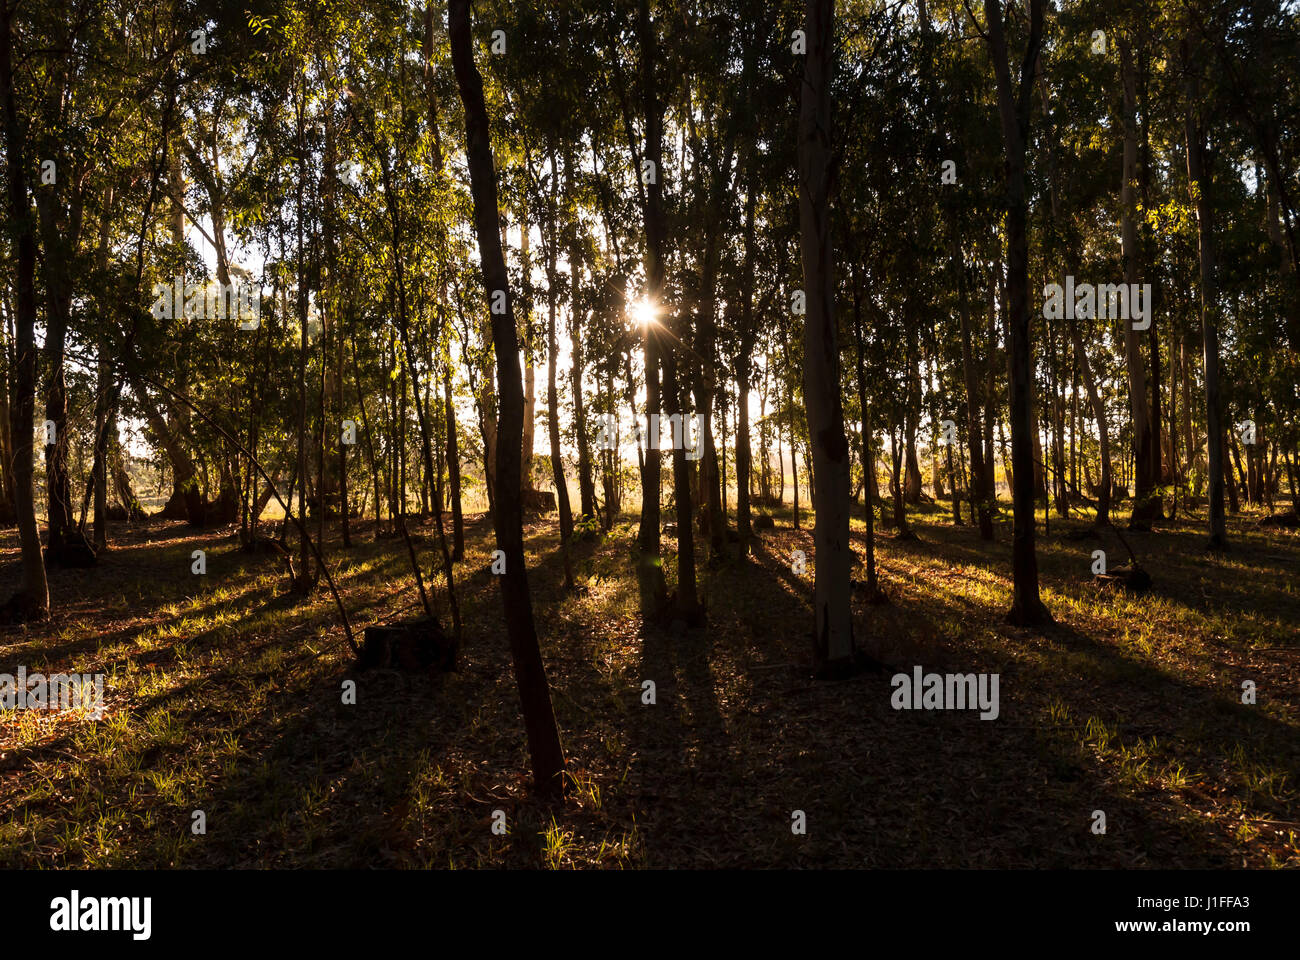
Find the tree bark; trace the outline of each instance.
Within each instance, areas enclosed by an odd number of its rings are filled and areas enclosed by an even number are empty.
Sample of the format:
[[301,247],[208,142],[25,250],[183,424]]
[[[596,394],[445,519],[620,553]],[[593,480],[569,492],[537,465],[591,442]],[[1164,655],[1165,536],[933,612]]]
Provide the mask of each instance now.
[[33,427],[36,381],[36,352],[34,332],[36,313],[35,289],[36,245],[25,178],[26,160],[17,109],[12,60],[13,29],[9,4],[0,5],[0,96],[4,113],[9,212],[14,234],[16,278],[14,403],[11,408],[11,430],[13,449],[14,503],[21,549],[22,575],[20,587],[4,606],[5,619],[11,622],[44,620],[49,611],[49,594],[35,510],[33,487]]
[[[298,410],[297,431],[298,515],[304,525],[307,521],[306,493],[308,482],[308,466],[306,442],[307,428],[307,405],[306,372],[308,352],[308,296],[304,238],[304,191],[306,159],[305,133],[306,117],[305,92],[302,88],[303,80],[299,77],[295,108],[297,124],[298,175],[296,189],[296,251],[297,271],[296,310],[299,323],[299,347],[297,367]],[[299,567],[293,588],[296,592],[309,593],[316,582],[311,570],[311,558],[305,528],[299,531]]]
[[547,292],[548,298],[547,353],[547,423],[550,446],[550,460],[555,491],[560,531],[560,546],[564,575],[564,590],[573,589],[572,567],[569,552],[573,528],[573,521],[568,488],[564,471],[560,438],[557,380],[557,344],[556,321],[558,290],[557,254],[558,240],[558,209],[556,201],[558,171],[553,149],[550,156],[552,188],[548,230],[550,236],[546,251]]
[[[46,420],[54,427],[54,443],[45,442],[47,509],[50,553],[57,559],[62,550],[64,539],[72,532],[74,525],[71,491],[67,467],[68,448],[67,425],[68,403],[65,370],[65,350],[72,296],[67,265],[80,228],[71,223],[62,231],[56,221],[55,200],[47,193],[37,192],[37,201],[44,254],[44,276],[46,292],[46,323],[44,353],[48,373],[45,407]],[[71,221],[80,221],[79,201],[74,200]]]
[[844,670],[851,662],[854,646],[850,599],[851,552],[849,534],[849,448],[845,433],[840,388],[840,370],[835,317],[835,269],[829,203],[834,161],[831,130],[831,88],[834,42],[834,0],[806,0],[806,47],[799,126],[799,215],[806,304],[804,331],[804,402],[817,481],[814,488],[815,532],[815,615],[814,656],[818,671],[824,675]]
[[496,290],[505,291],[505,312],[492,315],[492,335],[496,358],[500,408],[497,435],[499,464],[494,519],[498,547],[505,554],[506,570],[500,579],[507,629],[532,761],[535,788],[543,795],[557,796],[563,793],[565,762],[535,627],[523,547],[519,465],[523,422],[523,397],[515,322],[509,294],[509,282],[497,227],[498,207],[497,190],[481,76],[473,60],[469,0],[449,0],[449,23],[453,66],[466,117],[467,156],[483,280],[489,301]]
[[1203,122],[1198,115],[1200,100],[1199,80],[1193,58],[1193,43],[1189,32],[1182,42],[1183,63],[1187,73],[1185,84],[1185,133],[1189,186],[1197,211],[1200,293],[1199,309],[1201,322],[1206,396],[1208,444],[1210,549],[1220,550],[1228,547],[1224,506],[1224,432],[1219,374],[1218,312],[1212,191]]
[[447,461],[449,477],[451,506],[453,517],[453,545],[451,557],[452,561],[460,561],[464,554],[464,527],[461,492],[460,458],[458,440],[458,429],[451,385],[450,362],[444,363],[443,378],[445,417],[447,428]]
[[530,239],[528,209],[525,203],[520,203],[520,257],[525,286],[520,299],[522,307],[525,399],[523,434],[521,444],[521,471],[522,489],[529,491],[534,491],[533,467],[536,418],[536,373],[534,361],[534,351],[532,315]]
[[977,513],[980,539],[990,541],[994,538],[990,505],[992,499],[991,478],[987,475],[981,440],[982,434],[979,412],[979,391],[972,344],[972,329],[966,281],[966,271],[960,243],[954,223],[951,245],[954,269],[957,274],[959,315],[962,340],[962,360],[965,385],[970,455],[970,480],[972,509]]
[[[660,557],[660,505],[662,462],[656,425],[661,411],[660,366],[661,343],[657,323],[647,323],[643,331],[647,442],[642,468],[642,498],[638,543],[638,573],[643,610],[662,611],[667,598],[667,589]],[[647,300],[656,308],[660,307],[664,286],[665,268],[663,259],[664,231],[662,212],[662,167],[663,101],[659,96],[655,74],[656,58],[655,33],[650,20],[648,0],[640,0],[638,7],[638,32],[641,51],[641,81],[645,131],[645,153],[642,163],[650,165],[635,172],[640,177],[644,169],[654,172],[650,183],[642,183],[641,197],[646,241]],[[633,131],[629,128],[626,135],[632,140]],[[633,144],[633,158],[639,156]]]
[[862,420],[860,434],[863,481],[864,513],[867,569],[867,591],[869,597],[876,598],[880,596],[875,559],[875,534],[874,525],[876,490],[875,455],[873,447],[874,430],[866,384],[866,358],[859,287],[855,268],[852,273],[853,307],[853,329],[857,351],[856,378]]
[[[578,479],[581,517],[594,518],[597,512],[595,490],[583,385],[585,362],[585,353],[583,341],[583,310],[581,304],[582,249],[579,240],[579,224],[575,222],[568,234],[568,257],[570,272],[570,314],[569,333],[571,348],[571,368],[570,379],[574,408],[573,422],[578,458]],[[565,151],[566,186],[572,192],[575,187],[575,165],[571,152]]]
[[1004,28],[1002,0],[984,0],[1005,153],[1005,174],[1007,193],[1007,293],[1009,312],[1010,392],[1013,474],[1013,603],[1008,619],[1016,625],[1029,626],[1051,622],[1051,615],[1040,599],[1035,545],[1033,437],[1036,433],[1032,408],[1033,370],[1028,288],[1028,207],[1025,177],[1025,157],[1030,128],[1031,94],[1043,29],[1043,0],[1029,0],[1029,31],[1017,89],[1012,86]]
[[920,361],[916,322],[907,322],[907,379],[906,400],[904,406],[904,471],[903,482],[904,502],[910,505],[918,505],[921,500],[922,481],[917,453],[916,437],[923,393],[919,371]]
[[[1149,530],[1160,505],[1157,489],[1159,478],[1152,475],[1153,443],[1145,361],[1139,332],[1134,329],[1134,320],[1130,310],[1130,317],[1124,320],[1124,338],[1129,388],[1130,410],[1133,428],[1133,454],[1135,461],[1135,489],[1134,502],[1128,526],[1132,530]],[[1138,136],[1136,114],[1135,80],[1132,51],[1126,38],[1121,37],[1119,44],[1123,92],[1121,122],[1123,149],[1123,164],[1120,202],[1121,212],[1121,240],[1125,282],[1131,294],[1138,283],[1138,256],[1135,192]]]

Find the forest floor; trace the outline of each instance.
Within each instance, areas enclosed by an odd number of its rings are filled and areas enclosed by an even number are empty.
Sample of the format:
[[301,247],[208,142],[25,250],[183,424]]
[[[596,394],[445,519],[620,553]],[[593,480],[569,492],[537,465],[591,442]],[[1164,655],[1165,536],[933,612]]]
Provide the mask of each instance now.
[[[553,516],[527,525],[531,587],[557,716],[574,782],[568,803],[550,808],[529,796],[528,761],[497,585],[488,568],[493,539],[486,517],[471,517],[457,583],[464,626],[460,672],[441,676],[353,669],[327,590],[300,604],[285,595],[286,577],[275,558],[243,555],[230,531],[195,531],[178,522],[118,527],[113,548],[94,570],[51,572],[52,620],[0,632],[0,671],[106,673],[105,717],[28,710],[0,713],[0,867],[888,867],[1200,868],[1300,866],[1300,545],[1295,531],[1261,531],[1248,513],[1229,519],[1230,553],[1206,554],[1203,517],[1126,535],[1155,582],[1147,596],[1118,595],[1091,582],[1092,550],[1105,549],[1113,567],[1127,554],[1111,532],[1101,543],[1062,536],[1087,524],[1055,520],[1038,545],[1044,598],[1059,624],[1042,632],[1009,628],[1010,524],[998,523],[992,544],[951,523],[943,503],[914,513],[917,542],[878,536],[879,571],[890,605],[853,604],[859,644],[891,668],[829,683],[810,679],[812,565],[799,577],[788,560],[796,548],[813,556],[811,529],[794,530],[787,510],[761,538],[750,561],[700,568],[709,624],[689,631],[642,626],[630,557],[635,518],[624,516],[607,538],[573,547],[577,591],[563,593]],[[418,614],[415,587],[400,540],[374,541],[372,524],[354,524],[354,548],[327,551],[356,628]],[[1001,714],[994,721],[965,710],[894,711],[890,676],[919,664],[928,672],[998,672]],[[11,529],[0,538],[0,594],[17,584],[17,542]],[[194,549],[207,550],[207,575],[190,573]],[[428,525],[420,562],[437,568]],[[345,680],[357,680],[357,704],[341,703]],[[656,704],[642,704],[642,681],[656,682]],[[193,810],[205,811],[206,835],[191,832]],[[791,832],[794,810],[805,811],[807,835]],[[493,834],[493,810],[505,811],[508,833]],[[1258,703],[1240,703],[1245,680],[1256,684]],[[1094,810],[1105,811],[1106,834],[1093,833]],[[676,576],[665,536],[668,581]]]

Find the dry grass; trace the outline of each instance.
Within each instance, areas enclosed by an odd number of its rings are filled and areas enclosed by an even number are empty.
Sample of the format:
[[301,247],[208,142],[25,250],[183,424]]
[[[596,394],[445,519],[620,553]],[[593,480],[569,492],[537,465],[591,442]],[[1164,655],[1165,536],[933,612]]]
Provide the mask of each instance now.
[[[917,517],[918,543],[881,539],[878,556],[890,606],[854,606],[861,645],[898,668],[1000,672],[1001,717],[982,722],[974,712],[891,710],[889,671],[821,684],[809,679],[812,574],[791,573],[790,550],[812,551],[812,538],[783,515],[749,562],[700,568],[710,625],[678,634],[641,624],[629,552],[634,523],[625,517],[606,540],[574,547],[579,591],[563,595],[551,521],[527,530],[538,623],[574,784],[567,804],[551,809],[529,798],[525,746],[496,585],[487,569],[493,538],[483,517],[474,518],[459,575],[465,631],[461,672],[441,678],[351,670],[327,593],[299,605],[284,597],[284,576],[270,559],[244,557],[224,532],[196,533],[179,524],[151,524],[122,539],[96,570],[54,572],[51,588],[59,612],[48,624],[0,633],[0,671],[107,673],[105,719],[9,712],[0,716],[0,866],[179,867],[778,867],[1259,867],[1300,865],[1300,657],[1300,540],[1235,521],[1233,551],[1219,558],[1202,552],[1203,528],[1178,524],[1130,539],[1156,582],[1151,595],[1134,599],[1098,591],[1090,582],[1091,551],[1101,546],[1116,564],[1121,546],[1061,539],[1057,521],[1039,547],[1046,600],[1061,623],[1041,634],[1002,625],[1009,598],[1009,530],[1001,525],[991,546],[932,510]],[[362,526],[353,550],[329,552],[357,625],[411,615],[417,599],[403,553]],[[18,565],[12,530],[3,541],[9,590]],[[208,550],[208,575],[190,574],[190,551]],[[791,811],[806,811],[808,835],[791,834]],[[1255,681],[1258,704],[1240,704],[1241,681]],[[357,680],[357,706],[340,702],[344,680]],[[1107,835],[1090,833],[1094,809],[1106,811]],[[207,835],[191,834],[191,813],[205,811]],[[641,704],[644,679],[656,681],[657,704]],[[493,810],[506,812],[508,834],[492,834]]]

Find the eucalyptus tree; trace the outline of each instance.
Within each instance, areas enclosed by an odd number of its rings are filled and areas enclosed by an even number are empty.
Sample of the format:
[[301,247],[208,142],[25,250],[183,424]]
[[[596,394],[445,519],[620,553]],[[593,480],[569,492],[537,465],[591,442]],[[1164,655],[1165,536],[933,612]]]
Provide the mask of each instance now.
[[834,65],[835,21],[833,0],[807,0],[805,25],[807,49],[800,113],[799,179],[801,244],[807,312],[804,328],[804,399],[816,478],[814,491],[816,560],[814,656],[821,674],[844,671],[852,662],[853,628],[850,604],[851,549],[849,539],[849,449],[844,430],[835,300],[835,268],[829,195],[833,170],[833,131],[831,125],[831,90]]
[[[37,308],[35,286],[36,260],[36,237],[27,185],[28,155],[25,142],[28,135],[20,115],[14,52],[16,26],[11,8],[6,3],[0,11],[0,107],[4,112],[9,228],[15,255],[15,392],[11,410],[11,428],[14,458],[14,505],[19,531],[22,561],[22,581],[19,589],[4,605],[3,618],[10,623],[44,619],[48,613],[49,594],[35,512],[32,481],[33,467],[32,456],[36,377],[35,325]],[[25,94],[31,96],[30,88],[23,84]]]
[[1010,400],[1013,472],[1013,604],[1008,618],[1021,626],[1041,625],[1053,619],[1040,598],[1034,524],[1034,458],[1032,440],[1035,431],[1032,412],[1033,371],[1028,279],[1028,200],[1026,182],[1026,156],[1029,140],[1035,77],[1043,34],[1045,0],[1029,0],[1027,27],[1017,75],[1013,82],[1006,10],[1002,0],[984,0],[985,35],[993,67],[1004,146],[1006,194],[1007,297],[1009,310]]
[[1223,413],[1220,382],[1220,357],[1219,328],[1221,307],[1217,279],[1215,204],[1215,187],[1211,153],[1207,143],[1210,114],[1202,97],[1205,86],[1202,70],[1206,59],[1201,56],[1202,44],[1195,27],[1195,11],[1189,6],[1184,36],[1180,43],[1181,62],[1184,74],[1184,126],[1189,192],[1195,203],[1199,256],[1199,304],[1204,368],[1207,442],[1208,448],[1210,549],[1221,550],[1227,547],[1224,489],[1225,478]]
[[532,760],[535,788],[544,795],[559,795],[564,789],[564,758],[538,642],[523,548],[519,463],[523,421],[523,392],[518,357],[518,343],[509,285],[498,227],[498,203],[489,124],[481,76],[475,64],[469,0],[450,0],[449,17],[451,56],[465,116],[467,157],[474,203],[474,223],[479,245],[483,285],[490,300],[504,300],[502,311],[491,314],[500,408],[497,486],[494,519],[498,546],[504,554],[506,568],[500,579],[505,617]]

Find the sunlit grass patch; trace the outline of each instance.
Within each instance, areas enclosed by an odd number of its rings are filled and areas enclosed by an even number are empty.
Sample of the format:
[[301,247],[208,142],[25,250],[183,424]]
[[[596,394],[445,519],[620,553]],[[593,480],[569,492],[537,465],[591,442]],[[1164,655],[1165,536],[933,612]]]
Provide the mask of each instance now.
[[[339,684],[352,675],[332,601],[324,587],[305,600],[285,597],[283,573],[274,564],[231,554],[230,575],[195,588],[182,544],[140,552],[136,566],[157,563],[161,589],[105,584],[114,630],[83,613],[24,644],[19,653],[54,669],[75,657],[108,674],[106,719],[6,742],[19,776],[0,778],[0,865],[578,867],[903,863],[905,857],[974,857],[980,865],[1051,863],[1048,841],[1062,811],[1124,805],[1107,845],[1088,846],[1089,866],[1113,865],[1134,817],[1180,844],[1150,849],[1150,862],[1173,865],[1282,865],[1295,863],[1297,703],[1285,694],[1287,626],[1298,597],[1284,570],[1297,551],[1266,539],[1246,540],[1231,565],[1181,553],[1155,533],[1141,543],[1156,583],[1143,598],[1099,590],[1090,582],[1089,544],[1042,539],[1042,593],[1061,626],[1041,633],[1009,628],[1010,549],[1004,524],[991,545],[929,513],[911,545],[880,535],[876,558],[892,604],[878,609],[854,600],[855,632],[923,640],[946,667],[1003,671],[1004,714],[997,722],[962,726],[945,717],[906,723],[888,709],[888,679],[868,676],[832,686],[808,680],[813,563],[802,580],[789,569],[790,549],[811,549],[811,516],[794,532],[786,509],[750,559],[707,564],[707,540],[697,540],[700,587],[710,606],[707,626],[678,635],[642,622],[630,555],[636,518],[622,517],[606,538],[573,545],[576,592],[564,594],[552,517],[530,525],[527,548],[536,622],[573,778],[567,804],[552,809],[534,802],[497,581],[486,570],[495,541],[486,521],[473,528],[456,574],[465,629],[462,673],[438,678],[383,672],[358,675],[360,706],[342,706]],[[353,550],[327,549],[357,629],[419,611],[409,563],[393,542],[355,533]],[[788,831],[789,808],[810,807],[819,796],[873,821],[816,810],[818,830],[803,846],[763,840],[762,823]],[[418,547],[428,586],[446,606],[436,539]],[[1261,685],[1258,706],[1238,703],[1242,676]],[[663,565],[671,585],[676,574],[675,539],[665,535]],[[744,809],[721,830],[699,811]],[[1015,803],[980,785],[1018,779]],[[0,735],[34,721],[10,712],[0,716]],[[189,834],[192,810],[208,812],[209,834]],[[641,681],[658,681],[658,704],[641,703]],[[496,808],[509,816],[506,836],[490,830]],[[946,785],[963,779],[980,795],[958,797]]]

